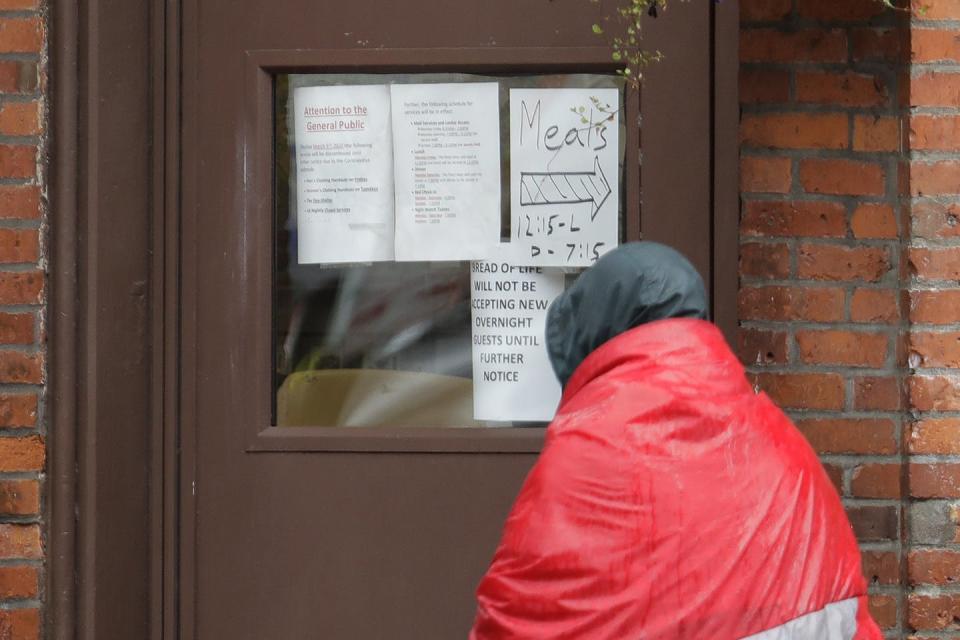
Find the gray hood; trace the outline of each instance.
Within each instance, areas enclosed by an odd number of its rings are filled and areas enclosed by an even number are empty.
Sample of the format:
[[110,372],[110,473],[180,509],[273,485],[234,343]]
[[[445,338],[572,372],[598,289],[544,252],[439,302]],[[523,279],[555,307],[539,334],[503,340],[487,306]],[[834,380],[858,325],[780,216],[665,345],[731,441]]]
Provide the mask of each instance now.
[[637,242],[623,245],[606,254],[580,276],[575,283],[557,298],[549,307],[546,324],[546,345],[553,369],[564,388],[576,369],[588,355],[610,339],[642,324],[669,318],[708,318],[708,302],[702,279],[690,262],[675,250],[655,242]]

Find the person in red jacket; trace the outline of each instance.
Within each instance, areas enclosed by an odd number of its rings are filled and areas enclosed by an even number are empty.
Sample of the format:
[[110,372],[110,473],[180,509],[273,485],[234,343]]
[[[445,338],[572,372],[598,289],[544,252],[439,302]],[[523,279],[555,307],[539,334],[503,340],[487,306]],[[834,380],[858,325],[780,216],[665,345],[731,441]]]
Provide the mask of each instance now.
[[549,307],[546,332],[547,352],[564,389],[557,414],[548,428],[543,452],[528,476],[508,518],[500,545],[477,591],[478,607],[471,640],[541,639],[634,640],[871,640],[883,637],[869,614],[857,543],[837,493],[805,438],[767,396],[754,390],[717,327],[707,322],[707,302],[702,281],[688,260],[664,245],[645,242],[625,245],[605,255]]

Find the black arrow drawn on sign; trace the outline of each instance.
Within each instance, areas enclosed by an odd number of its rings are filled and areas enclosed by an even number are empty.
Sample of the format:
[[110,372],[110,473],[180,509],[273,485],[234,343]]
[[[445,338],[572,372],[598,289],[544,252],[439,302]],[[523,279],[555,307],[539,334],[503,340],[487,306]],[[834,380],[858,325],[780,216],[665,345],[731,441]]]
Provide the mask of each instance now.
[[611,188],[601,168],[598,155],[596,156],[593,171],[587,172],[521,172],[520,189],[520,206],[530,206],[593,203],[591,221],[593,220],[611,193]]

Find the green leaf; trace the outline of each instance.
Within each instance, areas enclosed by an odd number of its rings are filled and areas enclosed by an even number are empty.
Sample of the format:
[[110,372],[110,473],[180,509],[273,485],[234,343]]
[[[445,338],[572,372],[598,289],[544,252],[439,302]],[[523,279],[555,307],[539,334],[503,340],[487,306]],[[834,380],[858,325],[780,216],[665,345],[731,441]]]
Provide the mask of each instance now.
[[601,28],[599,24],[594,23],[592,26],[593,33],[598,34],[598,35],[603,33],[603,29]]

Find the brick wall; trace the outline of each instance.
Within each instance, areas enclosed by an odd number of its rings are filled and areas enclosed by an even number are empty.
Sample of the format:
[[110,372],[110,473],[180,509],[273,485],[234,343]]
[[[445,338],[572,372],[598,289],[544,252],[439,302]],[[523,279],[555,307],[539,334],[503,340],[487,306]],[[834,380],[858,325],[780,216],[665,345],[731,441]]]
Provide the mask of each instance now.
[[760,386],[787,408],[819,453],[843,497],[863,549],[865,572],[871,583],[873,614],[891,637],[960,638],[960,363],[960,3],[956,0],[914,0],[913,13],[884,10],[875,0],[741,0],[741,234],[740,351]]
[[876,0],[741,0],[741,273],[739,350],[761,387],[790,412],[818,452],[846,503],[851,521],[862,544],[865,570],[871,583],[873,615],[892,636],[900,632],[905,606],[901,585],[901,539],[904,406],[902,397],[904,317],[901,312],[901,252],[905,232],[898,220],[901,172],[901,54],[905,17],[884,9]]
[[911,326],[908,337],[909,395],[910,419],[903,443],[909,455],[909,524],[908,576],[911,589],[908,602],[907,624],[920,631],[918,637],[960,637],[960,552],[957,523],[960,512],[960,313],[960,125],[960,3],[955,0],[924,0],[925,11],[916,11],[910,34],[911,67],[905,103],[910,107],[905,114],[908,150],[904,162],[903,224],[908,234],[906,250],[907,306]]
[[45,452],[42,396],[45,364],[43,322],[44,274],[42,226],[44,217],[43,136],[42,132],[45,80],[44,50],[45,46],[44,19],[36,0],[0,0],[0,638],[27,640],[39,637],[43,580],[42,507]]

